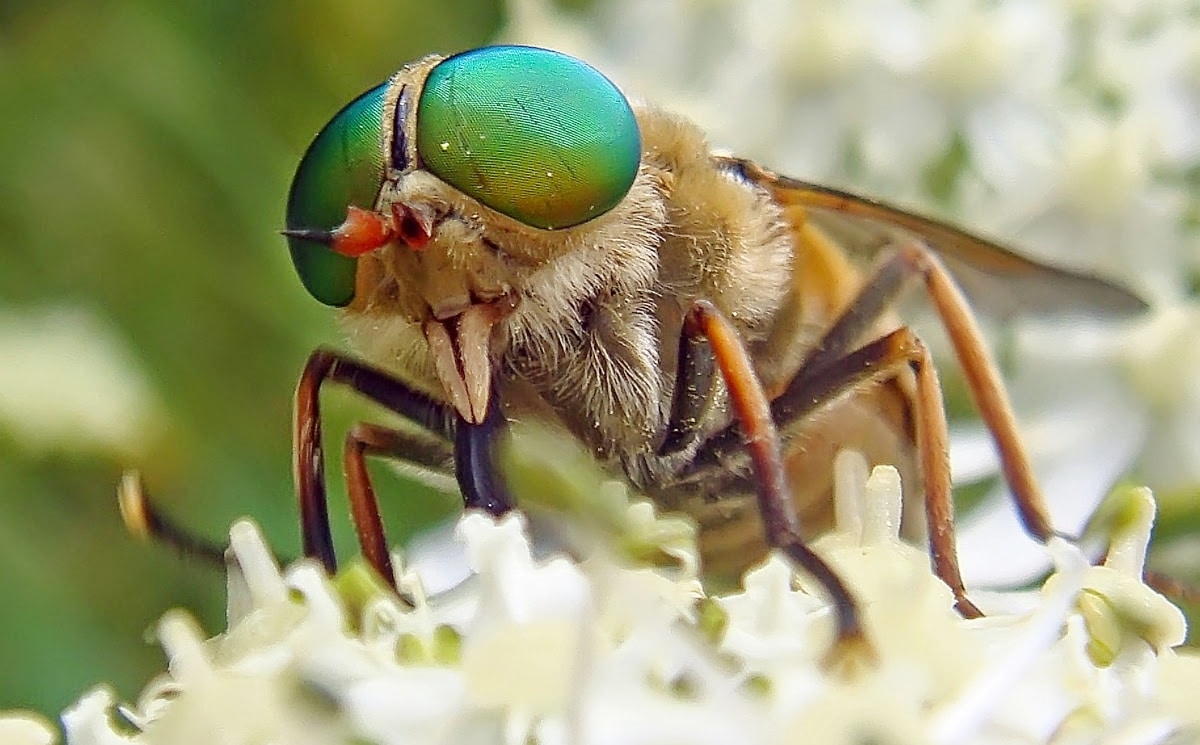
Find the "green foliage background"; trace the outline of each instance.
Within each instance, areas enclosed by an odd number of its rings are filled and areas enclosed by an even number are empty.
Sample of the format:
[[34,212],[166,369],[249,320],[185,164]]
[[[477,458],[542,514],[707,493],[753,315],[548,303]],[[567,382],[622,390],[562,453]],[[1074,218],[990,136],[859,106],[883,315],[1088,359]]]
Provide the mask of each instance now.
[[[69,1],[52,3],[0,3],[0,292],[0,308],[19,309],[67,302],[105,315],[141,360],[166,408],[166,430],[145,463],[128,464],[111,457],[33,451],[8,431],[0,436],[0,709],[29,707],[54,715],[96,681],[111,681],[122,698],[132,698],[164,661],[148,635],[142,635],[169,606],[194,607],[209,630],[222,628],[223,580],[218,574],[126,536],[117,513],[113,487],[124,467],[138,464],[167,509],[200,532],[221,539],[231,521],[244,513],[258,518],[279,551],[299,551],[289,465],[290,398],[294,381],[310,347],[339,341],[330,313],[307,296],[293,274],[279,230],[291,173],[308,142],[342,103],[386,77],[403,62],[432,51],[451,52],[486,42],[502,20],[493,0],[402,0],[168,3],[157,0]],[[392,483],[389,516],[397,528],[414,525],[414,514],[453,510],[453,503]],[[336,434],[363,409],[335,394],[328,431]],[[333,505],[341,546],[353,545],[342,503]]]

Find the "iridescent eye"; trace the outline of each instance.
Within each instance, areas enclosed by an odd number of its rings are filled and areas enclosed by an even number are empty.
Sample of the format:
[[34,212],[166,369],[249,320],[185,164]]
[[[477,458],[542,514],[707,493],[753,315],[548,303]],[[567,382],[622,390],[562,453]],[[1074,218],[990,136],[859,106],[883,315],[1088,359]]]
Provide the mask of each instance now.
[[[382,183],[384,170],[383,121],[383,105],[388,82],[364,93],[341,110],[318,134],[304,155],[294,177],[287,204],[286,227],[292,230],[331,230],[345,221],[349,204],[372,210]],[[336,253],[324,244],[290,236],[288,241],[293,263],[306,289],[318,300],[329,305],[344,306],[353,300],[356,268],[356,260]]]
[[441,61],[428,75],[417,108],[416,147],[426,169],[447,183],[490,208],[531,226],[544,229],[570,227],[605,213],[622,200],[635,178],[640,160],[640,135],[632,110],[621,92],[597,70],[570,56],[543,49],[518,46],[492,46],[468,52]]

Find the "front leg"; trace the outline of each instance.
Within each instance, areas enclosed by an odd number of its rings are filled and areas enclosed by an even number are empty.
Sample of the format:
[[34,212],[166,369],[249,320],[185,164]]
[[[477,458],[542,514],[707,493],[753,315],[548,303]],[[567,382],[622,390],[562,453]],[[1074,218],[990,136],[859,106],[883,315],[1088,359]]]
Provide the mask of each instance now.
[[[782,551],[792,563],[808,573],[826,590],[832,602],[837,624],[837,638],[831,660],[840,655],[862,652],[869,657],[873,653],[864,633],[859,605],[840,577],[802,541],[799,521],[792,503],[781,445],[768,400],[736,328],[713,303],[700,299],[692,307],[685,319],[681,333],[680,371],[677,377],[674,411],[698,418],[698,401],[708,396],[697,393],[711,387],[711,372],[714,367],[720,371],[750,459],[759,511],[768,544]],[[668,432],[680,432],[683,439],[688,439],[695,426],[685,421],[673,421]],[[694,358],[706,353],[707,363]],[[684,377],[699,372],[699,380]]]
[[[482,509],[496,516],[507,512],[514,504],[497,475],[492,457],[494,444],[503,431],[503,419],[496,396],[482,423],[468,424],[447,404],[433,400],[390,374],[335,351],[320,348],[311,354],[297,386],[295,401],[293,463],[305,555],[318,558],[331,574],[337,567],[330,529],[325,483],[319,391],[325,381],[338,382],[415,423],[430,433],[454,443],[453,456],[465,507]],[[443,450],[427,447],[409,448],[410,441],[399,431],[369,428],[358,431],[363,437],[355,439],[353,430],[347,442],[349,498],[364,551],[384,576],[390,576],[379,556],[386,556],[386,548],[378,518],[378,511],[362,459],[365,454],[379,454],[415,461],[438,471],[444,462]]]

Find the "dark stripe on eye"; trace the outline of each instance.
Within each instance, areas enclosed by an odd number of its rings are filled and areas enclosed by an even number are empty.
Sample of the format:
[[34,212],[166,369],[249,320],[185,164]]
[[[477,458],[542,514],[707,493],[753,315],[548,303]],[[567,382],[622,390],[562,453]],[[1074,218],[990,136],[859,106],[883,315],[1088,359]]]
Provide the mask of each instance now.
[[401,89],[397,99],[393,123],[393,134],[390,157],[392,168],[398,171],[403,171],[407,169],[409,162],[407,150],[406,122],[409,115],[409,97],[407,93],[407,87],[405,84]]

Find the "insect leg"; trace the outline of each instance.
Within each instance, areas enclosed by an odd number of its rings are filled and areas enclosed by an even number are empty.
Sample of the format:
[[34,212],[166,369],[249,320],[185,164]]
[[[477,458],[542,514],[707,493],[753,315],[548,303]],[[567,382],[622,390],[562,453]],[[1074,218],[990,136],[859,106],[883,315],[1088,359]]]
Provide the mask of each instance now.
[[711,394],[715,367],[711,346],[705,336],[685,334],[681,335],[671,412],[668,424],[668,434],[658,449],[659,456],[669,456],[682,452],[695,443],[701,434],[700,427]]
[[818,369],[845,353],[895,301],[911,280],[920,280],[946,330],[974,401],[996,444],[1004,477],[1012,492],[1018,513],[1027,532],[1042,542],[1057,534],[1052,526],[1042,493],[1034,477],[1032,466],[1021,442],[1014,414],[995,364],[992,360],[968,303],[950,275],[936,256],[920,243],[912,242],[899,245],[884,254],[860,291],[801,367],[796,377],[802,378],[811,370]]
[[155,540],[174,548],[186,557],[192,557],[221,568],[225,567],[224,548],[198,535],[173,521],[160,510],[147,490],[140,472],[131,469],[123,474],[117,490],[119,508],[124,523],[128,531],[136,537]]
[[930,537],[930,552],[934,571],[951,590],[959,613],[966,618],[978,618],[983,615],[967,597],[958,564],[953,518],[953,502],[948,458],[949,438],[941,387],[934,364],[926,347],[909,328],[901,328],[882,340],[891,342],[874,364],[880,367],[895,369],[905,363],[912,369],[916,381],[916,439],[924,489],[924,501]]
[[[385,580],[394,585],[395,581],[390,552],[375,493],[365,463],[366,455],[400,457],[411,462],[421,446],[427,444],[407,432],[359,421],[348,431],[344,445],[344,466],[352,517],[361,550],[365,559]],[[421,465],[437,466],[441,460],[436,449],[427,449],[423,454],[429,461],[420,460]]]
[[760,512],[769,543],[783,551],[793,562],[807,572],[823,586],[833,602],[837,623],[837,649],[867,648],[857,603],[841,579],[824,561],[807,547],[801,539],[799,522],[791,502],[779,439],[766,396],[753,369],[751,360],[734,327],[712,303],[701,299],[695,303],[685,318],[683,334],[687,337],[703,336],[711,346],[713,357],[724,378],[751,457]]
[[[467,507],[478,507],[499,515],[511,508],[511,503],[495,475],[490,459],[492,445],[503,425],[497,401],[483,422],[477,425],[468,425],[456,415],[451,407],[426,396],[385,372],[336,351],[319,348],[310,355],[297,387],[295,401],[293,466],[301,517],[302,536],[305,555],[317,557],[330,572],[337,570],[329,524],[319,406],[319,390],[324,381],[334,381],[397,413],[431,433],[453,442],[457,474]],[[356,516],[375,512],[374,521],[378,520],[373,494],[354,486],[355,478],[348,473],[352,511]],[[370,538],[371,545],[363,544],[364,553],[379,553],[377,539]],[[388,454],[410,457],[423,451],[405,452],[400,443],[392,443],[402,450]],[[355,454],[348,469],[361,468],[362,458]],[[380,442],[365,442],[364,453]],[[347,452],[359,449],[347,441]]]
[[[781,427],[787,428],[809,418],[850,390],[894,378],[906,365],[912,369],[916,384],[916,436],[925,496],[925,507],[930,536],[930,553],[934,571],[952,591],[958,611],[965,617],[977,617],[982,614],[967,597],[958,564],[953,525],[953,507],[949,466],[947,461],[948,434],[939,381],[926,347],[909,328],[900,328],[841,357],[826,361],[818,367],[805,367],[805,373],[794,378],[782,395],[772,403],[772,415]],[[712,439],[698,458],[705,460],[702,468],[688,474],[689,478],[705,478],[705,473],[728,459],[729,436]]]

